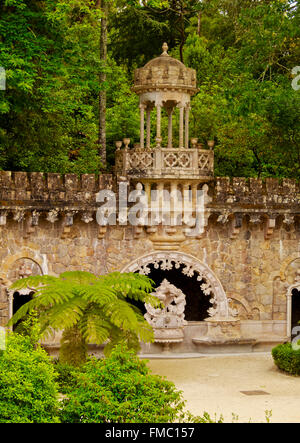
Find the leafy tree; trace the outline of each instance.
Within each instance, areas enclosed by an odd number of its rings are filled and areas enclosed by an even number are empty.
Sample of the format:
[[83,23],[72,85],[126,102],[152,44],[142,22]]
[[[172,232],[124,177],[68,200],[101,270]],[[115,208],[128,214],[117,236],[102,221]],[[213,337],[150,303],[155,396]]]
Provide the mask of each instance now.
[[15,170],[66,172],[98,172],[101,166],[97,150],[96,98],[100,88],[98,76],[101,66],[98,54],[97,25],[98,12],[90,8],[87,2],[76,0],[71,2],[47,0],[46,2],[21,0],[21,1],[8,0],[0,5],[0,65],[6,69],[7,81],[7,91],[1,91],[0,100],[0,168]]
[[[107,145],[107,169],[114,164],[114,142],[126,136],[138,142],[139,123],[137,97],[130,91],[133,70],[159,54],[162,42],[168,41],[171,54],[197,70],[199,93],[193,99],[191,132],[203,142],[212,137],[216,140],[216,175],[251,176],[298,177],[300,156],[299,135],[299,91],[292,90],[292,69],[299,64],[299,36],[300,22],[299,3],[291,0],[151,0],[145,1],[101,0],[47,0],[43,2],[36,0],[7,0],[0,4],[0,66],[5,67],[7,75],[7,91],[0,91],[0,169],[55,172],[98,173],[104,165],[100,163],[99,146]],[[106,20],[108,25],[107,40],[108,54],[99,51],[106,48]],[[166,119],[162,120],[162,128],[166,126]]]
[[70,334],[71,329],[76,327],[83,340],[87,343],[102,344],[106,342],[105,350],[108,354],[117,343],[126,343],[129,348],[138,349],[140,340],[145,342],[153,340],[153,329],[144,318],[139,309],[134,306],[134,302],[150,303],[156,306],[160,305],[156,297],[151,295],[152,283],[147,277],[138,274],[128,273],[115,273],[99,276],[85,272],[65,272],[58,277],[48,276],[34,276],[19,280],[12,285],[12,289],[16,290],[27,287],[36,289],[34,298],[18,310],[11,320],[12,324],[17,322],[32,310],[37,310],[39,317],[39,322],[41,329],[41,337],[45,336],[53,330],[66,330]]

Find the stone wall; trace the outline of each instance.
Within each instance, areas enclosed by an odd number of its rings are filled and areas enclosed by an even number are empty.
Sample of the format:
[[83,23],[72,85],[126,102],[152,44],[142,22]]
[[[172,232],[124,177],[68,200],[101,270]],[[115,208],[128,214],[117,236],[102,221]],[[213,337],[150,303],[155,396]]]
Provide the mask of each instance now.
[[[242,336],[261,338],[266,332],[263,326],[265,322],[269,338],[276,336],[283,341],[286,335],[287,305],[286,294],[287,288],[294,280],[300,264],[300,185],[291,180],[280,181],[269,179],[264,182],[256,179],[239,179],[217,178],[208,185],[212,200],[208,205],[208,224],[204,233],[198,239],[185,236],[183,227],[176,228],[172,233],[162,229],[161,236],[165,238],[164,249],[189,254],[208,266],[220,281],[232,307],[238,310],[238,320],[242,322]],[[117,181],[112,175],[99,176],[86,175],[79,178],[74,175],[0,172],[0,324],[4,325],[8,317],[8,298],[6,290],[13,280],[20,277],[19,271],[25,259],[33,264],[34,272],[56,275],[68,270],[83,270],[99,274],[119,270],[148,253],[159,250],[162,242],[157,242],[147,227],[117,226],[102,227],[97,224],[94,214],[97,208],[96,193],[101,189],[116,189]],[[192,325],[188,336],[204,329],[206,325]],[[184,348],[191,350],[191,343]]]

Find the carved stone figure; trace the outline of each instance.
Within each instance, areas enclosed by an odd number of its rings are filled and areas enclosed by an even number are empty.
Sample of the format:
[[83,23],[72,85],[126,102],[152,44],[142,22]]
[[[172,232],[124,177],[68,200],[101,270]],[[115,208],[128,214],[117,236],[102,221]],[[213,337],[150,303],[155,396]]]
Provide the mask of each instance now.
[[146,303],[147,314],[145,314],[146,320],[155,328],[174,328],[181,327],[187,324],[184,318],[184,311],[186,303],[184,293],[165,279],[152,295],[154,295],[163,303],[164,307],[163,309],[156,309],[152,306]]

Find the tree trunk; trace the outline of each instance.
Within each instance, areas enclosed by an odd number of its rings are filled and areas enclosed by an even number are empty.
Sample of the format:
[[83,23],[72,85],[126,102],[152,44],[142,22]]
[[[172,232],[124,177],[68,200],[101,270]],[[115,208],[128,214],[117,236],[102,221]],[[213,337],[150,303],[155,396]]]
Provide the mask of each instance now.
[[197,34],[200,38],[201,34],[201,11],[199,11],[198,16],[198,23],[197,30]]
[[[107,49],[107,27],[108,5],[107,0],[100,0],[98,4],[102,11],[103,15],[101,19],[100,46],[100,59],[105,72],[100,72],[99,79],[101,85],[103,85],[106,80],[106,75]],[[99,94],[99,153],[104,167],[106,167],[106,90],[102,89]]]

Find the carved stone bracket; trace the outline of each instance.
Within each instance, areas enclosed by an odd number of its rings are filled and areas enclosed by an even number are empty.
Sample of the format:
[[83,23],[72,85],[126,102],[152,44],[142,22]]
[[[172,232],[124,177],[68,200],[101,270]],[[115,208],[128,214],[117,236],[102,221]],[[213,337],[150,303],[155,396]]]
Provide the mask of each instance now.
[[259,214],[250,214],[250,221],[249,219],[250,224],[252,224],[257,225],[261,223],[261,215]]
[[276,214],[273,214],[269,216],[270,217],[266,220],[265,229],[265,239],[268,240],[272,235],[274,231],[276,224]]
[[229,219],[230,213],[229,211],[225,211],[221,213],[218,217],[217,222],[220,223],[225,224],[227,223]]
[[33,212],[32,210],[31,219],[31,225],[34,226],[38,226],[40,214],[41,213],[35,210]]
[[283,222],[285,225],[289,226],[293,224],[295,220],[295,217],[293,215],[289,214],[285,214]]
[[73,226],[74,222],[74,217],[78,211],[69,211],[64,215],[63,230],[62,234],[62,238],[65,238],[66,235],[70,234],[71,230],[71,226]]
[[100,226],[98,230],[98,239],[102,240],[104,238],[107,231],[107,227],[103,226]]
[[233,239],[237,238],[240,232],[241,227],[242,229],[243,214],[235,213],[231,223],[231,229],[230,238]]
[[26,222],[24,238],[30,237],[28,236],[36,231],[35,230],[35,229],[38,224],[39,220],[40,213],[39,213],[36,211],[32,211],[29,216],[29,217],[26,218]]
[[138,239],[142,236],[143,232],[143,227],[141,226],[134,226],[134,239]]
[[82,215],[81,220],[85,223],[87,224],[93,221],[93,214],[90,212],[84,212]]
[[58,214],[59,214],[59,210],[55,209],[54,209],[50,211],[49,211],[47,215],[46,220],[53,224],[54,223],[59,219]]
[[13,220],[18,222],[19,224],[22,220],[23,221],[25,214],[25,210],[21,209],[19,210],[15,210],[13,213]]
[[7,219],[7,217],[8,211],[2,210],[0,212],[0,226],[2,226],[6,225]]

